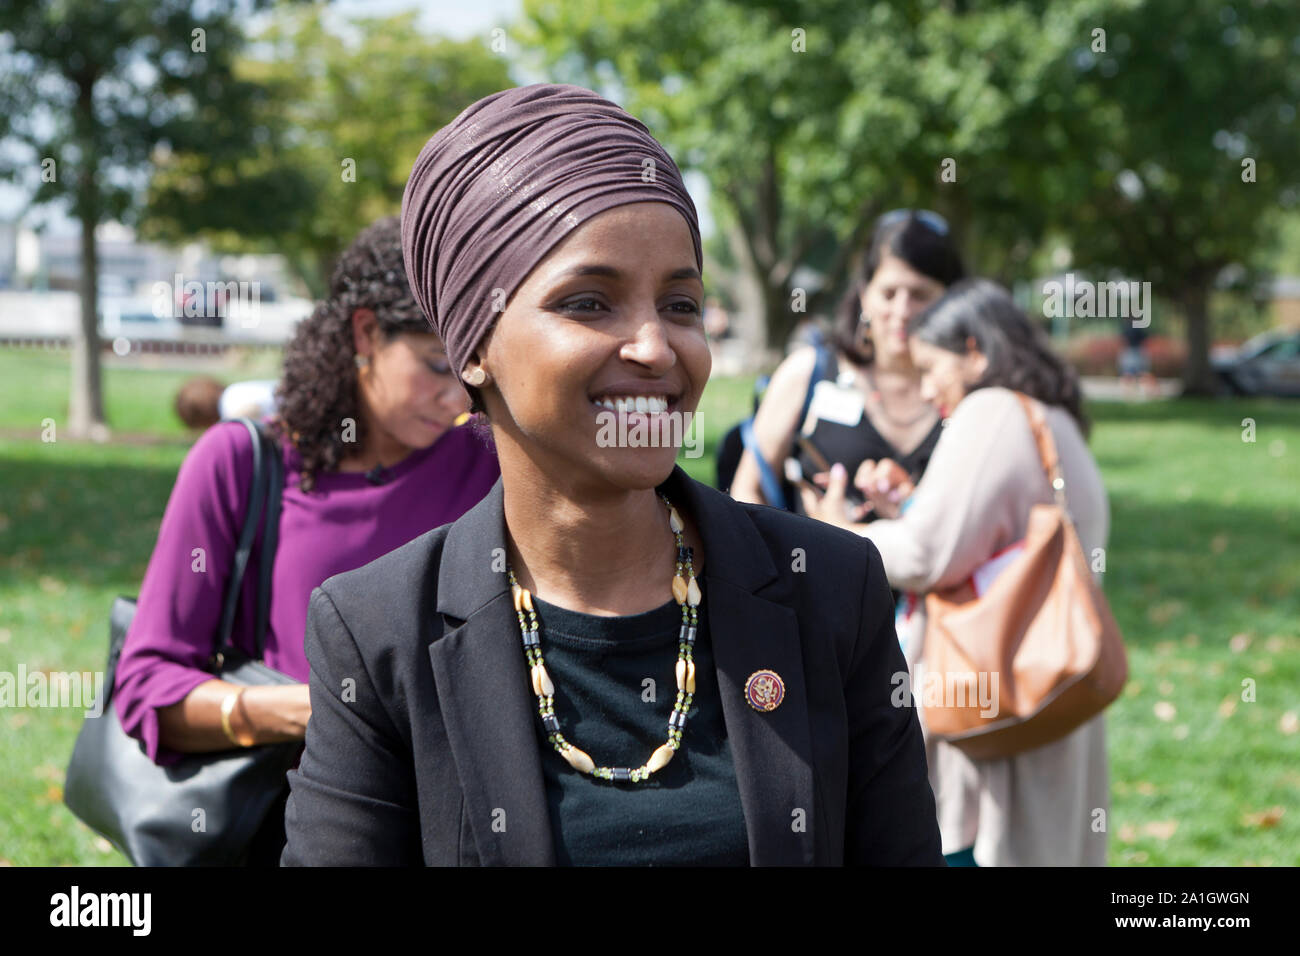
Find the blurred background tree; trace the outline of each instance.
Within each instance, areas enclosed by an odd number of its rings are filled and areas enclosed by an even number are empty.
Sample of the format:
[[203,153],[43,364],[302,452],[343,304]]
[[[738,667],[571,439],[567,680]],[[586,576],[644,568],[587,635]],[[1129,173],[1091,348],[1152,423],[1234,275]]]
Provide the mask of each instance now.
[[397,212],[412,163],[427,139],[473,101],[512,85],[505,62],[479,40],[456,41],[422,34],[414,11],[386,18],[355,19],[329,30],[316,9],[291,7],[277,10],[236,67],[237,76],[267,91],[258,108],[257,127],[277,129],[274,137],[254,137],[249,152],[217,155],[202,146],[174,153],[159,165],[151,182],[144,231],[152,237],[175,240],[200,235],[219,250],[248,251],[250,247],[284,254],[316,298],[324,294],[335,259],[361,228],[378,218]]
[[1078,265],[1111,269],[1152,284],[1155,292],[1178,304],[1183,313],[1188,350],[1184,393],[1212,394],[1216,384],[1208,359],[1212,333],[1209,305],[1211,290],[1227,265],[1259,268],[1261,253],[1280,253],[1285,239],[1278,234],[1300,207],[1300,68],[1300,6],[1292,2],[1224,3],[1220,0],[1145,0],[1113,5],[1095,25],[1105,30],[1105,51],[1080,53],[1081,80],[1072,106],[1085,125],[1057,166],[1087,164],[1087,189],[1057,208],[1055,218],[1067,228]]
[[266,0],[210,0],[198,6],[187,0],[60,0],[56,2],[9,0],[0,4],[0,136],[12,149],[0,155],[0,176],[36,183],[31,205],[61,200],[81,226],[81,322],[73,347],[68,431],[74,436],[102,433],[105,426],[97,328],[98,268],[95,228],[105,221],[132,222],[140,207],[141,182],[159,145],[229,156],[248,148],[259,133],[252,120],[260,89],[233,76],[232,64],[244,42],[240,20]]
[[975,269],[1008,280],[1026,268],[1056,205],[1078,190],[1083,171],[1053,164],[1070,138],[1072,55],[1086,43],[1085,25],[1096,20],[1099,3],[1068,0],[1045,9],[1040,3],[848,2],[733,2],[729,0],[592,0],[586,3],[525,0],[525,34],[558,77],[604,89],[652,126],[683,164],[708,176],[714,213],[741,281],[735,298],[761,318],[760,341],[779,348],[801,316],[793,307],[795,272],[803,265],[821,277],[806,301],[809,311],[830,312],[878,213],[900,206],[932,207],[948,216]]
[[[949,217],[972,270],[1011,284],[1056,268],[1052,251],[1063,246],[1078,269],[1152,282],[1154,293],[1183,311],[1189,354],[1185,385],[1194,392],[1211,388],[1209,293],[1225,265],[1257,262],[1277,246],[1274,233],[1300,195],[1300,141],[1294,106],[1300,99],[1300,6],[1197,0],[1060,0],[1049,4],[992,0],[903,0],[899,2],[684,0],[525,0],[524,34],[557,78],[601,88],[651,125],[682,163],[708,176],[713,215],[727,240],[721,272],[735,268],[737,304],[761,319],[758,341],[779,347],[801,316],[792,307],[795,273],[802,265],[820,277],[808,300],[809,310],[829,312],[878,212],[905,205],[933,208]],[[1243,159],[1253,159],[1253,182],[1243,182]]]

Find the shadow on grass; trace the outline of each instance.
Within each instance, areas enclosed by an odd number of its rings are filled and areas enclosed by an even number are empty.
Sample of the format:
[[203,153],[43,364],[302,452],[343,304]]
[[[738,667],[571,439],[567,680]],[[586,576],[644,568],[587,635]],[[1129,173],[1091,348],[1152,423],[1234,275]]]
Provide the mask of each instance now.
[[[156,541],[159,524],[176,477],[176,465],[136,466],[122,463],[100,464],[59,462],[9,458],[4,461],[5,480],[0,493],[0,513],[7,515],[6,545],[0,561],[11,584],[36,581],[46,575],[91,586],[117,586],[135,591]],[[183,457],[184,449],[177,449],[175,455]]]

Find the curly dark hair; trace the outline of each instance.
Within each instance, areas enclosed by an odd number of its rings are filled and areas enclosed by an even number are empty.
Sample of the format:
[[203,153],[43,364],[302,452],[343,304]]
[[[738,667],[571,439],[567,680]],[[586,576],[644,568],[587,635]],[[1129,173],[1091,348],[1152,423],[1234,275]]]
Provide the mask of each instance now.
[[[404,332],[431,332],[430,324],[412,296],[404,268],[399,219],[393,216],[380,219],[361,232],[340,257],[331,279],[328,297],[319,303],[311,316],[300,323],[285,351],[282,376],[276,391],[279,412],[271,427],[280,441],[287,435],[303,460],[299,485],[304,492],[313,491],[317,472],[336,470],[349,448],[364,447],[366,436],[358,399],[356,358],[351,319],[357,308],[372,309],[385,342]],[[342,421],[350,418],[355,424],[355,443],[343,442]]]

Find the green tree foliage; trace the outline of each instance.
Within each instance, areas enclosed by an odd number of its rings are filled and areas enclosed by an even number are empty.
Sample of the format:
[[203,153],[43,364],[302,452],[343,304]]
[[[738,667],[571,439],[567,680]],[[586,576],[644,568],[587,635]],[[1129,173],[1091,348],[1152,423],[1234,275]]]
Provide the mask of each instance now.
[[69,431],[76,436],[102,430],[105,424],[98,356],[96,226],[107,220],[131,221],[139,206],[140,180],[157,148],[204,149],[223,154],[236,153],[251,135],[251,116],[258,90],[232,76],[232,62],[243,42],[236,16],[262,5],[262,1],[209,0],[201,5],[185,0],[50,0],[8,0],[0,5],[0,138],[7,146],[0,158],[0,175],[36,186],[33,204],[63,200],[82,227],[81,324],[74,346]]
[[1041,3],[825,0],[810,3],[667,0],[526,1],[528,36],[562,77],[605,88],[661,135],[680,162],[703,172],[711,184],[716,219],[727,234],[771,342],[778,344],[801,316],[792,310],[792,276],[799,265],[814,266],[826,279],[808,308],[827,310],[843,284],[877,214],[900,205],[934,208],[950,216],[972,262],[1007,278],[1028,262],[1048,221],[1052,201],[1063,201],[1071,186],[1052,174],[1050,161],[1070,138],[1069,87],[1075,76],[1070,55],[1085,44],[1084,24],[1095,18],[1097,3],[1068,0],[1046,11]]
[[1068,227],[1078,263],[1113,269],[1153,284],[1154,290],[1180,306],[1185,316],[1189,356],[1184,388],[1191,392],[1208,392],[1215,387],[1207,360],[1212,328],[1207,301],[1217,276],[1229,264],[1251,265],[1263,250],[1278,248],[1277,228],[1300,207],[1300,7],[1291,2],[1199,0],[1145,0],[1108,11],[1095,25],[1105,30],[1105,51],[1083,53],[1077,105],[1083,122],[1080,151],[1090,170],[1087,187],[1058,216]]
[[[761,314],[770,340],[777,343],[800,316],[791,312],[791,276],[800,264],[817,268],[827,281],[808,305],[824,309],[843,285],[850,255],[859,249],[875,214],[895,206],[928,206],[948,215],[973,269],[1007,281],[1030,277],[1046,262],[1045,239],[1072,247],[1076,267],[1151,282],[1158,297],[1178,302],[1187,317],[1190,389],[1208,387],[1208,290],[1224,264],[1252,261],[1300,194],[1296,108],[1300,98],[1300,6],[1268,0],[1057,0],[1051,3],[992,0],[814,0],[806,3],[723,0],[525,0],[528,37],[560,76],[605,90],[650,124],[682,162],[706,175],[734,260],[753,291],[745,305]],[[1243,183],[1242,159],[1254,159],[1254,183]]]
[[250,245],[285,254],[315,295],[323,293],[336,257],[370,221],[396,212],[414,159],[429,136],[476,99],[511,85],[504,60],[490,53],[482,40],[455,41],[421,35],[413,12],[387,18],[357,19],[332,32],[313,9],[276,10],[267,29],[252,40],[248,55],[238,63],[238,76],[266,90],[255,127],[275,130],[274,137],[249,137],[249,151],[222,156],[200,148],[172,155],[151,180],[148,227],[152,234],[168,239],[200,234],[220,248],[246,250]]

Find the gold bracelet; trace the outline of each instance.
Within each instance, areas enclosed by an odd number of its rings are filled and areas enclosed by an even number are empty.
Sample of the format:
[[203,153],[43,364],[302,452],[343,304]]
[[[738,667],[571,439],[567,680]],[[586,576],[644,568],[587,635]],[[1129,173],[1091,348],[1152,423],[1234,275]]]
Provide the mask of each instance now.
[[234,733],[230,719],[232,712],[237,705],[242,694],[246,688],[240,688],[239,690],[231,692],[224,698],[221,708],[221,719],[223,731],[230,741],[236,745],[242,747],[252,746],[253,742],[251,735],[246,739],[241,739]]

